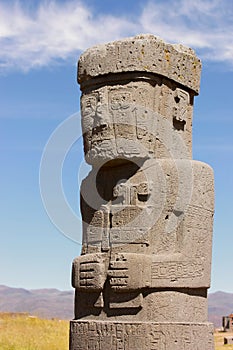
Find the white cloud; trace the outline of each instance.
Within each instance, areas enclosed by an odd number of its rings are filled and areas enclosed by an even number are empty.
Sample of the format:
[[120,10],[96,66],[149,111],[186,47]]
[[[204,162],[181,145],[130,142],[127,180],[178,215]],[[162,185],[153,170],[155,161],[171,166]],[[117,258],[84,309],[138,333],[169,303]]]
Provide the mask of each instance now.
[[225,0],[173,0],[168,0],[163,2],[149,2],[144,9],[140,19],[141,26],[147,31],[154,33],[171,42],[180,42],[185,45],[190,46],[196,49],[198,53],[203,59],[215,61],[222,61],[233,65],[233,23],[232,19],[233,13],[233,2]]
[[196,49],[199,55],[205,59],[225,62],[233,66],[233,22],[231,21],[233,13],[233,2],[226,0],[179,0],[153,1],[146,3],[140,16],[136,18],[131,15],[130,19],[125,16],[117,17],[113,15],[95,14],[93,9],[87,7],[84,2],[74,0],[62,2],[48,0],[39,2],[39,6],[33,11],[22,2],[18,2],[6,4],[0,4],[0,70],[15,69],[28,70],[37,66],[43,66],[69,59],[76,60],[79,52],[94,44],[101,43],[140,33],[152,33],[170,42],[180,42]]
[[20,2],[13,5],[0,4],[0,43],[1,47],[0,56],[0,68],[17,68],[27,70],[33,67],[47,65],[60,59],[64,60],[68,58],[72,57],[76,60],[78,51],[81,51],[90,46],[97,43],[119,38],[123,36],[133,28],[134,24],[130,23],[124,18],[116,18],[112,16],[94,16],[90,10],[81,2],[71,1],[63,3],[59,3],[54,1],[47,1],[40,4],[35,13],[30,13]]

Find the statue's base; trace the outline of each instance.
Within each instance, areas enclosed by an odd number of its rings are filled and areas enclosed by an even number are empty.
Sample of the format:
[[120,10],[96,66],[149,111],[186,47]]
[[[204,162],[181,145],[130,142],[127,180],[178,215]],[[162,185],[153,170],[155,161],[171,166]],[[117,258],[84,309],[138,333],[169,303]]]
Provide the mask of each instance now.
[[150,322],[137,322],[115,321],[94,321],[72,320],[70,326],[70,350],[214,350],[213,327],[212,323],[196,323],[164,322],[160,323]]

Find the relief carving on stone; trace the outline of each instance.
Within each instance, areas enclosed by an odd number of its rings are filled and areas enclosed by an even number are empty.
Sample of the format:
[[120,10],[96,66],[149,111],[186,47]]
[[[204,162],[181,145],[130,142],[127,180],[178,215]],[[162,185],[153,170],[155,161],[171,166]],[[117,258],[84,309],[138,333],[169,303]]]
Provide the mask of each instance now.
[[81,113],[85,159],[93,168],[82,182],[80,203],[83,225],[82,255],[74,259],[72,273],[72,284],[75,289],[75,320],[71,321],[70,350],[148,350],[213,350],[213,326],[207,322],[207,290],[210,285],[212,234],[214,204],[213,173],[210,166],[192,159],[192,114],[194,96],[199,92],[200,62],[193,51],[180,45],[170,45],[151,35],[142,35],[89,49],[80,57],[78,79],[81,85]]

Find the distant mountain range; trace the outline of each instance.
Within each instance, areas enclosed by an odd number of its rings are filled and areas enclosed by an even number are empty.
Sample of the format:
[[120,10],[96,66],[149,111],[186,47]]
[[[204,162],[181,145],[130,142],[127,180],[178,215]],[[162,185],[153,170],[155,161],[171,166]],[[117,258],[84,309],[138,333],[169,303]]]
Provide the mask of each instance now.
[[[56,289],[46,289],[28,290],[20,288],[13,288],[2,285],[0,285],[0,312],[27,312],[32,315],[38,316],[44,318],[55,318],[71,320],[74,316],[73,310],[74,310],[74,291],[60,291]],[[227,293],[219,291],[220,292],[210,293],[208,297],[209,313],[209,321],[213,323],[217,329],[221,324],[222,316],[227,315],[233,312],[233,293]]]
[[233,313],[233,293],[228,293],[220,291],[213,293],[209,293],[208,298],[208,310],[209,318],[210,322],[214,323],[216,329],[217,328],[222,326],[222,316],[226,316],[232,313]]
[[43,318],[73,319],[74,315],[73,308],[74,300],[74,295],[73,291],[60,291],[56,289],[46,289],[28,290],[20,288],[13,288],[2,285],[0,285],[0,312],[28,312],[29,314]]

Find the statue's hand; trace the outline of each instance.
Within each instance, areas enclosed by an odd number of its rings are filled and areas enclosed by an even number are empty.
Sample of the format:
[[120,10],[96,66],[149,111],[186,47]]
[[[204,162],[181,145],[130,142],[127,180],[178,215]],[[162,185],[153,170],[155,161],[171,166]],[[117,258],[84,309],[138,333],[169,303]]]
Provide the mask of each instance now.
[[77,289],[81,291],[99,291],[103,290],[103,287],[106,280],[107,275],[106,266],[106,255],[99,253],[91,253],[93,254],[88,254],[78,257],[73,261],[72,276],[72,286]]
[[112,255],[108,272],[109,279],[111,288],[116,291],[124,291],[140,289],[146,287],[150,287],[151,283],[151,256],[143,254],[127,253],[117,253]]

